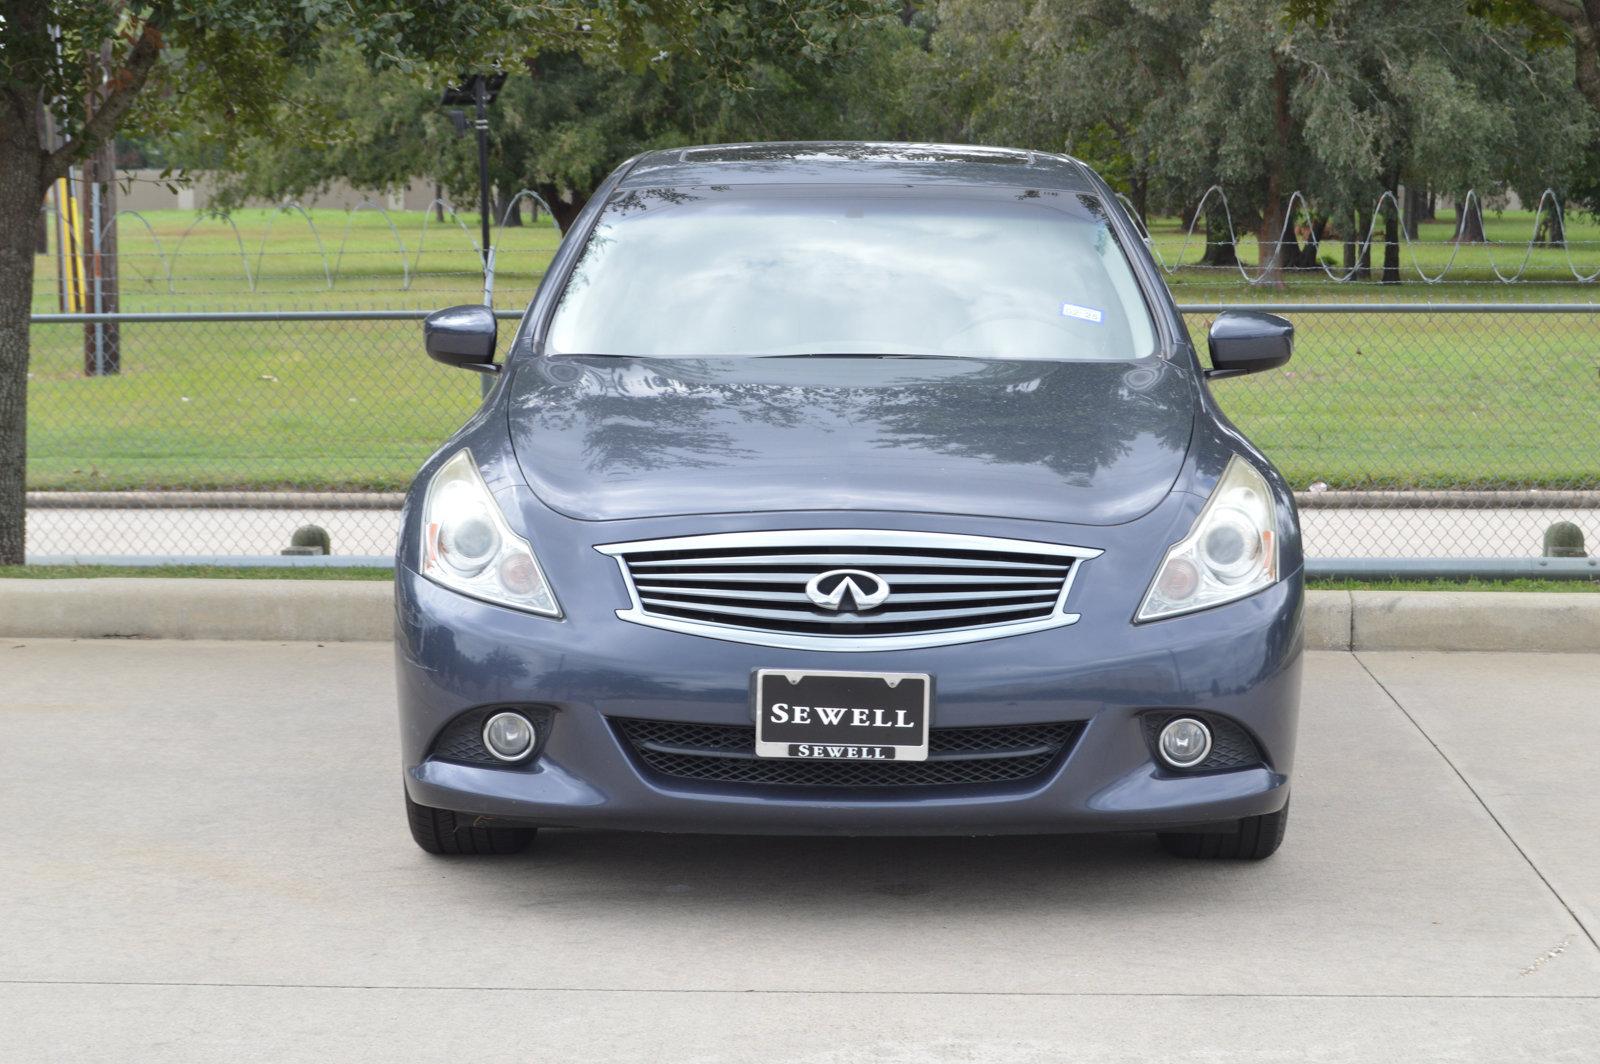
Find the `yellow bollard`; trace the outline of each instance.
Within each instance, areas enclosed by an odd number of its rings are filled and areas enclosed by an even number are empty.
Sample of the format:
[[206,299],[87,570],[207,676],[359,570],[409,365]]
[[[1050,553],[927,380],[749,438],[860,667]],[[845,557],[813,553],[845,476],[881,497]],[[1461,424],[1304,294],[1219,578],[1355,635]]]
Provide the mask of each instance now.
[[65,233],[59,253],[67,256],[65,273],[67,294],[68,313],[82,313],[85,308],[86,285],[81,250],[81,221],[76,198],[71,193],[68,179],[62,178],[57,181],[56,191],[58,208],[62,215]]

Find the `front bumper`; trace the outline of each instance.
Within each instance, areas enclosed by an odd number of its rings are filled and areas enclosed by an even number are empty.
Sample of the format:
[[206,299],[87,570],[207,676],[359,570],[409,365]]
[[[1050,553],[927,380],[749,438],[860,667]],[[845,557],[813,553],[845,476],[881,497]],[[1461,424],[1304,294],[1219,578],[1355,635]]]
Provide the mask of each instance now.
[[[397,575],[397,659],[406,788],[413,801],[438,808],[540,825],[737,834],[986,834],[1165,829],[1219,824],[1277,810],[1287,801],[1299,699],[1303,596],[1300,572],[1248,599],[1184,617],[1137,626],[1120,619],[949,647],[847,655],[766,648],[647,628],[593,610],[552,622],[450,593],[402,566]],[[1064,758],[1046,773],[1020,784],[823,792],[680,780],[643,770],[607,718],[749,725],[748,679],[755,668],[840,669],[934,674],[936,728],[1084,721],[1084,728]],[[555,706],[549,740],[532,768],[481,767],[428,757],[431,741],[458,713],[495,702]],[[1265,756],[1263,765],[1184,776],[1156,765],[1139,716],[1150,710],[1196,711],[1228,717],[1251,735]]]

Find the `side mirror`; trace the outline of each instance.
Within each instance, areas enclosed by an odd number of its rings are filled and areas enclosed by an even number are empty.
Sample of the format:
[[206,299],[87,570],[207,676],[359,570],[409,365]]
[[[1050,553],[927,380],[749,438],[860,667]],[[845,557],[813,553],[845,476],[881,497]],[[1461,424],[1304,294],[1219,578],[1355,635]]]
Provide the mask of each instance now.
[[481,305],[460,305],[434,312],[425,319],[423,325],[425,348],[430,357],[444,364],[485,373],[497,373],[500,368],[494,361],[497,336],[497,322],[492,309]]
[[1282,366],[1291,359],[1294,327],[1287,319],[1273,314],[1251,311],[1230,311],[1219,314],[1209,330],[1208,341],[1212,368],[1204,373],[1207,379],[1216,379],[1254,373]]

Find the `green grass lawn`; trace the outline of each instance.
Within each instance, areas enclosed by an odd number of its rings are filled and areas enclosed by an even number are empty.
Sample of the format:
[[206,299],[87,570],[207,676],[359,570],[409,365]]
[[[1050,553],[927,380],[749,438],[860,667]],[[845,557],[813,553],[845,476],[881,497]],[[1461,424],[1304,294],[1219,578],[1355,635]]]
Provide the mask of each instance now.
[[1465,580],[1458,581],[1440,580],[1418,581],[1367,581],[1326,579],[1306,581],[1308,590],[1360,591],[1436,591],[1469,592],[1494,591],[1586,593],[1600,592],[1600,580],[1575,579],[1571,580],[1517,579],[1503,581]]
[[34,488],[322,488],[386,490],[402,488],[423,459],[479,405],[479,376],[433,363],[423,351],[417,322],[265,323],[123,325],[123,372],[115,377],[85,378],[81,371],[81,326],[36,326],[30,399],[29,485]]
[[[422,460],[477,407],[479,379],[426,360],[417,322],[260,323],[122,325],[122,374],[85,378],[82,325],[39,325],[33,331],[28,484],[34,489],[223,488],[400,489]],[[1274,458],[1297,488],[1321,480],[1333,487],[1600,487],[1600,315],[1305,315],[1299,316],[1297,358],[1285,370],[1214,386],[1229,415]],[[297,213],[238,211],[230,224],[174,210],[120,222],[124,311],[431,308],[481,299],[481,278],[470,232],[418,213],[312,212],[317,232]],[[1233,275],[1185,268],[1169,280],[1180,301],[1600,300],[1600,285],[1562,284],[1561,251],[1536,251],[1536,284],[1485,284],[1491,252],[1508,272],[1523,256],[1532,214],[1485,215],[1490,238],[1516,246],[1462,247],[1449,284],[1384,286],[1292,277],[1284,291],[1246,287]],[[530,297],[559,239],[547,223],[502,232],[496,305],[517,308]],[[1432,274],[1452,252],[1449,218],[1425,227],[1417,257]],[[1573,258],[1585,272],[1600,268],[1600,225],[1572,220]],[[55,260],[41,256],[35,310],[55,310]],[[1172,263],[1184,238],[1175,220],[1154,223],[1153,240]],[[1195,314],[1189,328],[1201,337],[1209,317]]]
[[[1306,315],[1298,315],[1295,359],[1283,370],[1214,383],[1213,390],[1229,415],[1276,462],[1296,488],[1322,481],[1335,488],[1492,487],[1600,488],[1600,315]],[[1191,317],[1191,332],[1202,336],[1206,318]]]

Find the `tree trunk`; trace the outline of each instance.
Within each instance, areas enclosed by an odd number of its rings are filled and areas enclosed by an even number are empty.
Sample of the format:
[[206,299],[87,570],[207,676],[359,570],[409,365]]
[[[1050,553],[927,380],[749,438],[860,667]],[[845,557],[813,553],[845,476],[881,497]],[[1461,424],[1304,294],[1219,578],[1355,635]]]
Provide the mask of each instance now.
[[39,183],[43,160],[35,108],[0,108],[0,565],[15,565],[24,562],[27,374],[29,363],[29,322],[35,261],[34,251],[35,221],[41,202]]
[[1259,260],[1263,281],[1273,287],[1283,288],[1284,251],[1289,234],[1288,221],[1283,205],[1284,165],[1291,125],[1288,107],[1288,87],[1287,74],[1280,62],[1275,60],[1273,74],[1274,121],[1277,144],[1269,157],[1261,225],[1258,230]]
[[1400,224],[1399,213],[1393,201],[1385,201],[1384,216],[1385,244],[1381,284],[1401,284],[1399,250]]
[[1345,235],[1343,246],[1343,279],[1348,281],[1367,280],[1370,267],[1370,248],[1362,243],[1366,240],[1367,228],[1370,219],[1359,210],[1354,210],[1348,220],[1349,228]]
[[1373,276],[1373,246],[1366,242],[1366,235],[1373,225],[1373,216],[1361,210],[1350,211],[1350,232],[1344,238],[1344,280],[1371,280]]
[[1198,201],[1191,203],[1184,203],[1180,209],[1179,228],[1186,233],[1195,222],[1199,207]]
[[1205,252],[1200,261],[1200,265],[1214,267],[1238,267],[1237,245],[1230,238],[1226,217],[1220,206],[1220,201],[1214,199],[1208,207],[1205,226],[1206,244]]
[[1403,201],[1403,224],[1405,235],[1412,241],[1417,240],[1419,235],[1419,226],[1423,209],[1424,196],[1421,191],[1408,185],[1404,190]]
[[1558,197],[1541,216],[1535,238],[1537,244],[1550,247],[1562,247],[1565,243],[1564,223],[1562,214],[1566,204]]
[[496,197],[493,208],[494,223],[509,228],[522,226],[521,205],[514,197]]
[[1564,17],[1572,36],[1575,55],[1575,83],[1593,110],[1600,114],[1600,7],[1591,0],[1581,10],[1577,4],[1570,4]]
[[1298,234],[1294,234],[1295,244],[1286,263],[1292,268],[1299,270],[1313,270],[1319,266],[1319,257],[1321,246],[1328,236],[1329,222],[1328,217],[1313,214],[1310,221],[1308,240],[1302,246],[1298,240]]
[[443,191],[441,186],[436,182],[433,187],[433,206],[435,221],[441,223],[445,221],[445,209],[443,199]]
[[1424,196],[1421,214],[1421,221],[1431,222],[1436,220],[1436,195],[1432,190],[1428,190]]
[[1372,256],[1371,258],[1372,245],[1369,236],[1373,231],[1374,216],[1369,212],[1357,211],[1358,239],[1361,243],[1357,279],[1371,281]]
[[1283,288],[1283,268],[1287,229],[1275,173],[1269,178],[1267,202],[1257,234],[1259,252],[1258,265],[1262,273],[1262,280],[1271,287]]
[[552,217],[563,234],[568,231],[572,223],[588,201],[588,196],[577,195],[570,201],[564,200],[553,185],[541,185],[535,189],[545,200],[549,206]]
[[1464,194],[1457,205],[1457,222],[1454,240],[1458,243],[1486,243],[1481,207],[1475,195],[1469,201]]

